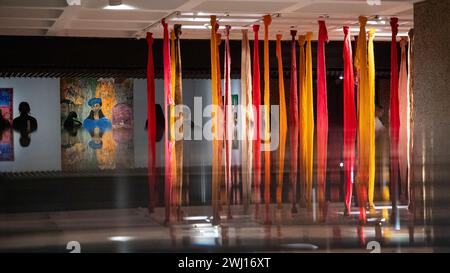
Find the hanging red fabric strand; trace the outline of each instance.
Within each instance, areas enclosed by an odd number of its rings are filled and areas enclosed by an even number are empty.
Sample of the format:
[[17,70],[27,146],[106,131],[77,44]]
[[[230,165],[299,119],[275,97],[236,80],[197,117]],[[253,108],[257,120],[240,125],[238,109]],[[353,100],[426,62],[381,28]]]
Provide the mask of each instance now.
[[397,44],[396,38],[398,31],[398,18],[393,17],[390,22],[392,34],[391,47],[391,91],[390,98],[390,148],[391,166],[390,173],[391,195],[391,200],[393,205],[392,210],[394,214],[396,210],[398,188],[398,178],[399,166],[398,155],[399,133],[400,124],[399,109],[398,79],[398,67]]
[[253,66],[252,85],[253,95],[252,100],[254,108],[254,114],[255,120],[254,129],[254,166],[255,170],[254,175],[254,182],[255,186],[260,187],[261,163],[261,158],[260,147],[261,143],[260,126],[260,105],[261,101],[260,92],[260,73],[259,54],[258,33],[259,29],[259,25],[253,25],[254,36],[253,51]]
[[291,68],[290,91],[290,104],[289,108],[290,114],[290,146],[290,181],[292,192],[292,197],[293,211],[295,212],[296,208],[297,190],[298,152],[299,138],[299,128],[298,113],[299,107],[298,103],[297,78],[297,69],[296,46],[296,38],[297,30],[291,30],[290,33],[292,38],[291,41]]
[[317,173],[318,199],[319,203],[323,203],[325,200],[326,175],[327,161],[327,152],[328,130],[328,119],[327,96],[326,71],[325,54],[325,42],[328,42],[328,36],[325,21],[320,20],[319,25],[318,50],[317,53]]
[[344,47],[343,51],[344,67],[344,83],[343,87],[344,107],[344,116],[343,120],[344,126],[344,175],[345,203],[345,214],[350,215],[354,173],[355,157],[355,152],[356,130],[357,126],[354,87],[354,81],[352,53],[352,47],[349,32],[349,27],[347,26],[343,27],[344,34]]
[[156,176],[156,125],[155,102],[155,90],[154,71],[153,48],[153,38],[152,33],[147,32],[146,37],[148,48],[147,73],[147,116],[148,124],[147,128],[148,144],[148,183],[149,191],[148,206],[148,210],[151,214],[153,211],[155,206],[155,202]]

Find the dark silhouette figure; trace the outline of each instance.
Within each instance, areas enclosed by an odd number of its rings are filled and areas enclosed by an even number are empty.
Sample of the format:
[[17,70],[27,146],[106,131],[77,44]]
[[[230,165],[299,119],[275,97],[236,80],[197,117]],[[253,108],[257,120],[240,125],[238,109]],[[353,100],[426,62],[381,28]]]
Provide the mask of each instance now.
[[30,137],[31,133],[37,130],[37,120],[33,117],[29,115],[30,111],[30,107],[28,103],[26,102],[21,102],[19,105],[19,109],[20,115],[13,120],[13,129],[20,132],[20,137],[19,142],[22,147],[27,147],[30,145],[31,139]]
[[68,114],[68,115],[65,121],[64,122],[64,128],[67,129],[71,129],[78,128],[82,126],[82,122],[77,119],[78,117],[76,112],[72,111]]
[[22,132],[28,134],[37,130],[37,125],[38,127],[37,121],[35,118],[29,115],[30,111],[30,107],[28,103],[26,102],[21,102],[19,105],[19,109],[20,115],[13,120],[13,128],[18,131],[20,131],[22,136]]
[[30,138],[31,133],[29,131],[25,130],[20,130],[20,137],[19,142],[22,147],[27,147],[29,146],[31,141],[31,136]]

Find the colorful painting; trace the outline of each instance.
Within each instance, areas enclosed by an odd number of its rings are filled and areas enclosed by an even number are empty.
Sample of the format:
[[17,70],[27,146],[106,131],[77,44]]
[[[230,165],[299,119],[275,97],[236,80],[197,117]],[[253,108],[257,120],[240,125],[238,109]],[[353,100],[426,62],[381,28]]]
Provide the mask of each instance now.
[[0,112],[1,116],[0,137],[0,161],[14,161],[14,150],[13,146],[14,142],[11,127],[13,119],[13,88],[0,88]]
[[104,170],[109,169],[122,169],[134,166],[133,121],[133,79],[91,78],[63,78],[60,85],[61,91],[61,117],[62,139],[62,171]]

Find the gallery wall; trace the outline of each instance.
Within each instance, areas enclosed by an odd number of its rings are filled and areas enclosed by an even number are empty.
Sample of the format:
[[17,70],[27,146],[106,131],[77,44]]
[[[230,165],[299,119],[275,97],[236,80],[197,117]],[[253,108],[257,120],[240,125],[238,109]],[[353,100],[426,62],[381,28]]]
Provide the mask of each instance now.
[[31,110],[30,114],[38,120],[38,130],[30,135],[31,141],[28,147],[22,147],[19,142],[20,140],[20,134],[14,131],[14,161],[4,161],[0,162],[0,172],[44,171],[61,170],[61,145],[60,124],[59,79],[23,78],[0,78],[0,87],[9,88],[13,88],[13,113],[16,118],[19,114],[18,108],[21,101],[25,101],[29,103]]
[[[19,115],[18,107],[20,102],[27,101],[31,108],[31,115],[38,120],[38,130],[31,134],[31,144],[27,147],[22,147],[19,142],[20,134],[14,131],[14,161],[0,161],[0,172],[54,171],[61,171],[61,126],[60,119],[61,115],[60,96],[60,78],[0,78],[0,88],[13,88],[13,108],[14,118]],[[135,168],[147,168],[147,132],[145,125],[147,118],[147,92],[145,79],[134,79],[133,105],[134,125],[134,150]],[[202,97],[202,109],[212,103],[211,90],[211,81],[200,79],[185,79],[183,83],[183,101],[192,111],[192,120],[194,120],[194,97]],[[210,166],[211,162],[212,147],[211,143],[205,139],[202,134],[202,140],[193,140],[185,141],[184,148],[184,156],[186,165],[193,166]],[[157,167],[162,167],[164,163],[164,134],[157,144]],[[156,103],[163,106],[163,80],[158,78],[155,82],[156,95]],[[240,80],[231,80],[232,94],[240,94]],[[202,125],[194,121],[192,130],[202,131]],[[204,124],[211,118],[203,117],[201,122]],[[192,138],[195,132],[192,131]],[[241,99],[239,95],[239,104]]]

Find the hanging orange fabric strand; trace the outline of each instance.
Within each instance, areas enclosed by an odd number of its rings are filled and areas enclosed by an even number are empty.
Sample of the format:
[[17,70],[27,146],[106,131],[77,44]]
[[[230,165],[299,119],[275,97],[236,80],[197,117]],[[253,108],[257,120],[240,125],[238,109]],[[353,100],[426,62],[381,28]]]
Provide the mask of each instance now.
[[220,202],[219,198],[220,190],[220,176],[219,169],[221,165],[220,163],[221,161],[219,157],[219,150],[221,149],[218,138],[218,105],[219,101],[218,92],[218,84],[217,55],[216,16],[211,16],[211,38],[210,42],[211,58],[211,70],[212,98],[213,110],[211,115],[212,119],[212,133],[213,145],[212,168],[212,195],[213,217],[213,221],[216,225],[220,221],[219,206]]
[[285,94],[283,72],[282,56],[281,47],[281,41],[282,35],[277,33],[276,38],[276,52],[278,63],[278,76],[279,98],[280,115],[279,124],[279,130],[280,140],[279,145],[278,166],[277,187],[276,196],[276,200],[279,208],[281,208],[282,200],[282,189],[284,174],[285,147],[287,130]]
[[264,173],[265,183],[265,199],[266,207],[270,199],[270,143],[270,78],[269,71],[270,73],[269,62],[269,43],[268,39],[269,31],[269,26],[271,23],[272,19],[270,15],[265,15],[263,18],[265,30],[264,37],[264,97],[265,119],[265,148],[264,157],[265,169]]
[[[300,162],[299,170],[300,178],[300,201],[302,205],[306,205],[306,183],[307,177],[306,158],[307,150],[306,146],[307,140],[306,127],[308,115],[307,116],[306,93],[306,58],[305,51],[306,35],[298,35],[298,42],[300,47],[299,56],[299,130],[300,150],[300,154],[299,158]],[[292,199],[293,204],[292,211],[295,212],[296,208],[295,204],[296,200],[295,198]]]
[[253,96],[253,100],[255,120],[255,124],[253,128],[253,133],[255,137],[254,144],[254,182],[255,190],[254,194],[255,208],[255,214],[258,215],[258,206],[260,197],[259,192],[261,181],[261,119],[260,106],[261,102],[260,91],[260,75],[259,52],[258,33],[259,29],[259,25],[253,25],[254,38],[254,42],[253,63],[253,73],[252,82]]

